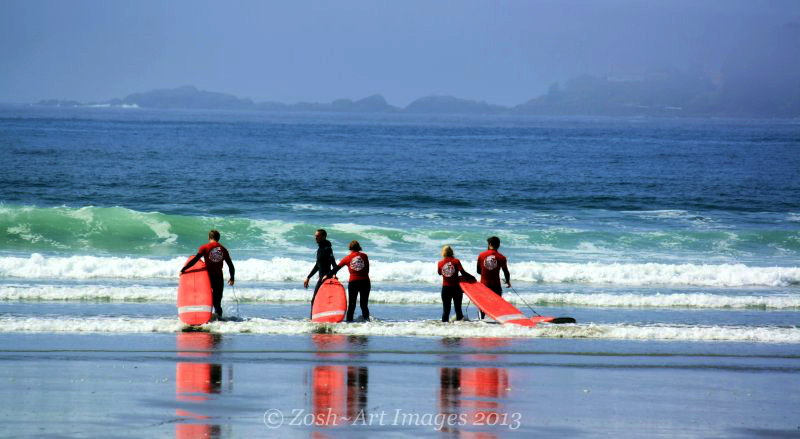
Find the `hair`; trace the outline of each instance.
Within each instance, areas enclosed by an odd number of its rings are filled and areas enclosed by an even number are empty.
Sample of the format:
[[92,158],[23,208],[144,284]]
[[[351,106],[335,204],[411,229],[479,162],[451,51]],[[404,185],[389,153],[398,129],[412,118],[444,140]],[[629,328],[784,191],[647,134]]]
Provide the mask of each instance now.
[[499,248],[500,246],[500,240],[497,236],[492,236],[487,239],[487,243],[495,250]]
[[352,251],[357,251],[357,252],[362,250],[362,248],[357,240],[352,240],[354,241],[351,241],[348,248]]
[[208,238],[217,241],[219,241],[220,237],[220,232],[214,229],[213,229],[208,232]]
[[320,234],[323,238],[325,238],[327,237],[327,233],[325,229],[317,229],[316,232]]
[[442,247],[442,249],[441,253],[442,257],[453,257],[454,255],[453,248],[448,245],[446,245]]

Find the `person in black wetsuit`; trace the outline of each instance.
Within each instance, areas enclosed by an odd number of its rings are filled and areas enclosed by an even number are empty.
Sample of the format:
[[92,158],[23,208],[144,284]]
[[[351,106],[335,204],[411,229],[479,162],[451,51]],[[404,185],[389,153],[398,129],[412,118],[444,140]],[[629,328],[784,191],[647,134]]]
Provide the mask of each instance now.
[[203,258],[205,263],[212,290],[212,296],[213,306],[218,318],[222,318],[223,311],[221,304],[224,286],[224,281],[222,267],[224,262],[228,265],[230,276],[228,285],[234,286],[234,282],[235,269],[229,253],[227,249],[219,243],[220,233],[216,230],[212,230],[208,232],[209,243],[204,245],[199,248],[197,254],[180,270],[182,274]]
[[331,272],[332,267],[336,266],[336,261],[332,251],[332,245],[327,239],[327,232],[323,229],[318,229],[315,233],[314,237],[316,242],[319,246],[316,253],[316,263],[307,277],[304,281],[304,288],[308,288],[310,280],[315,273],[319,272],[319,276],[314,291],[312,298],[311,305],[312,311],[315,297],[327,274]]

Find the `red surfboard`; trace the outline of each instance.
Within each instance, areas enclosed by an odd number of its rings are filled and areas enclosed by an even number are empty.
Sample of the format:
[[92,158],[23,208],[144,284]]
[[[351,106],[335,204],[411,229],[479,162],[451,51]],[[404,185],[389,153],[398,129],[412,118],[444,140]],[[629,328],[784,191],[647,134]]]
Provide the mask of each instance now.
[[[211,287],[204,261],[200,260],[197,263],[180,275],[179,281],[177,305],[180,320],[185,323],[191,325],[201,325],[210,321],[213,307]],[[187,261],[191,259],[194,257],[190,257]]]
[[554,321],[555,317],[534,317],[530,318],[526,316],[519,310],[489,288],[477,281],[472,281],[460,278],[460,286],[462,290],[478,308],[498,322],[504,324],[512,324],[529,327],[536,326],[538,323]]
[[314,305],[312,309],[312,322],[321,323],[337,323],[344,320],[347,307],[347,299],[344,288],[338,280],[334,279],[327,279],[320,287],[314,300]]
[[345,389],[346,384],[345,379],[347,371],[346,366],[332,365],[322,365],[313,367],[312,376],[312,408],[316,425],[325,427],[334,426],[344,421],[346,396]]
[[[177,361],[176,366],[176,400],[188,408],[195,408],[199,411],[209,411],[209,407],[204,407],[204,402],[209,400],[211,394],[220,393],[220,383],[222,374],[221,365],[190,361]],[[175,438],[186,439],[202,437],[218,437],[213,434],[218,432],[220,426],[203,423],[211,417],[186,409],[177,408],[176,413],[179,419],[175,427]],[[215,340],[213,334],[198,332],[177,334],[177,357],[205,358],[211,355],[209,351],[214,348]]]

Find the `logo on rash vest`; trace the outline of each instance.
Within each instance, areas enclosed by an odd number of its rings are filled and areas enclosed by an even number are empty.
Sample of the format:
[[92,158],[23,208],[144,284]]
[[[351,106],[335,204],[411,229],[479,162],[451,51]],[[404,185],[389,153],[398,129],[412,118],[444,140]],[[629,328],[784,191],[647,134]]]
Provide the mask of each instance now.
[[355,256],[351,261],[349,265],[350,269],[354,271],[361,271],[364,267],[365,266],[364,262],[360,256]]
[[209,253],[209,259],[211,262],[218,263],[222,261],[224,257],[222,249],[219,247],[214,247]]
[[488,270],[495,270],[497,267],[497,260],[495,256],[494,255],[490,255],[485,258],[484,263],[484,267]]
[[456,270],[452,263],[451,262],[447,262],[442,268],[442,272],[445,277],[452,277],[456,274]]

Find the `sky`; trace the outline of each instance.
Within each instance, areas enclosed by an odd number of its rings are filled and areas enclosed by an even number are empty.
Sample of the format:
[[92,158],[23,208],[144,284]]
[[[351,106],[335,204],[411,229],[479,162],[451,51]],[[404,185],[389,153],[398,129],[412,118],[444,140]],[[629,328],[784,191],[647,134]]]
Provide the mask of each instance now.
[[0,0],[0,102],[31,102],[52,98],[85,102],[107,100],[137,92],[188,85],[261,101],[296,102],[328,102],[338,98],[360,98],[380,92],[393,105],[404,106],[420,96],[449,95],[504,105],[517,105],[546,92],[552,83],[581,75],[633,75],[656,69],[699,69],[713,77],[724,62],[753,37],[800,20],[800,1],[682,0],[646,1],[617,0],[505,1],[442,0],[364,1],[170,1]]

